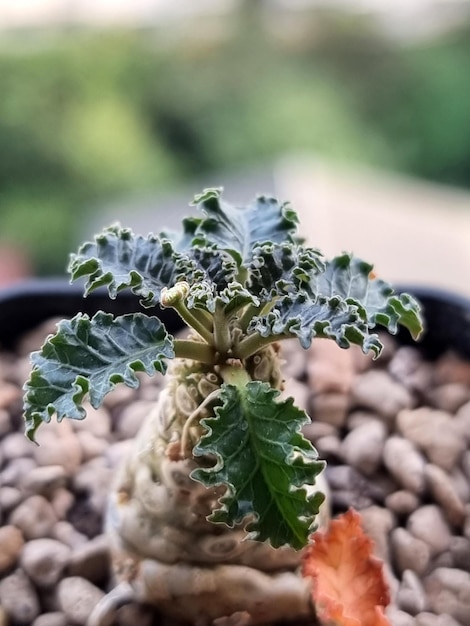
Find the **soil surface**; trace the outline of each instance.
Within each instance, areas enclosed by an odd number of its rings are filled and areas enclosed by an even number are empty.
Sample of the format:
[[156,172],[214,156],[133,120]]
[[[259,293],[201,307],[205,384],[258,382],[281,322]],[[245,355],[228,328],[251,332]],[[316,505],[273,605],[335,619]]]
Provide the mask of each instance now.
[[[383,559],[393,601],[386,611],[393,626],[470,626],[470,365],[449,353],[433,363],[425,362],[416,348],[400,347],[386,336],[384,354],[376,363],[355,349],[344,351],[331,342],[318,339],[307,353],[291,342],[284,343],[286,392],[313,417],[305,432],[329,465],[326,470],[333,516],[353,506],[361,513],[363,525],[375,542],[376,554]],[[137,392],[121,386],[111,393],[100,410],[89,409],[87,420],[41,426],[36,447],[24,438],[21,414],[22,385],[29,375],[29,351],[37,348],[54,325],[50,322],[22,339],[15,353],[0,353],[0,626],[84,626],[91,610],[111,585],[107,541],[102,529],[108,487],[116,469],[163,384],[162,377],[144,378]],[[131,604],[117,612],[116,626],[168,624],[150,608]]]

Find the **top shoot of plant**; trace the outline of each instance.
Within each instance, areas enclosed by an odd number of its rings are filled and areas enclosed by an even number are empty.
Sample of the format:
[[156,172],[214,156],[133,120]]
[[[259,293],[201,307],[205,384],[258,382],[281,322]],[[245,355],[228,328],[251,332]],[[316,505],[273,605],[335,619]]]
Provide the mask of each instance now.
[[[86,277],[85,294],[104,286],[112,299],[126,288],[141,297],[142,311],[117,317],[99,311],[91,319],[84,313],[59,323],[58,330],[32,358],[33,370],[25,388],[26,435],[34,441],[37,428],[53,416],[84,419],[83,401],[87,398],[95,409],[118,382],[136,388],[139,384],[138,372],[166,372],[169,359],[183,359],[214,374],[215,386],[181,426],[172,453],[197,462],[190,478],[210,488],[222,489],[219,501],[209,518],[211,522],[245,526],[251,538],[270,541],[274,548],[286,544],[298,549],[308,543],[323,496],[310,487],[325,465],[300,430],[310,418],[292,402],[280,398],[281,378],[277,342],[295,337],[306,350],[315,338],[330,338],[344,349],[354,344],[377,357],[383,348],[378,335],[372,332],[378,324],[394,334],[401,324],[416,338],[422,330],[418,303],[408,294],[395,294],[390,285],[374,276],[371,265],[347,253],[326,261],[317,249],[305,246],[296,235],[297,217],[289,205],[261,196],[243,209],[224,203],[219,189],[208,189],[193,201],[203,216],[184,219],[181,233],[140,236],[118,226],[111,226],[72,256],[69,269],[73,280]],[[185,338],[173,338],[158,317],[158,307],[172,307],[191,330]]]

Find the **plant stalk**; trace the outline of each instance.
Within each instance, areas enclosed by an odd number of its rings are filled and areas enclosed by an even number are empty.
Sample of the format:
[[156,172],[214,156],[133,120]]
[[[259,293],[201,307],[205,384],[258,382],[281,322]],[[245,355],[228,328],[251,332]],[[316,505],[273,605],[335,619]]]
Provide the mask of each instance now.
[[186,324],[195,331],[210,345],[214,345],[214,337],[207,325],[207,316],[204,312],[193,309],[189,310],[186,306],[184,301],[190,289],[189,283],[181,281],[169,289],[164,288],[161,293],[160,302],[162,307],[169,307],[175,309],[176,311]]
[[270,335],[267,337],[262,337],[257,333],[253,333],[241,340],[237,347],[235,357],[243,360],[248,358],[257,352],[262,348],[272,343],[296,336],[292,334]]
[[175,358],[187,358],[207,364],[214,364],[216,361],[216,355],[213,346],[202,342],[190,340],[180,340],[178,339],[174,341]]

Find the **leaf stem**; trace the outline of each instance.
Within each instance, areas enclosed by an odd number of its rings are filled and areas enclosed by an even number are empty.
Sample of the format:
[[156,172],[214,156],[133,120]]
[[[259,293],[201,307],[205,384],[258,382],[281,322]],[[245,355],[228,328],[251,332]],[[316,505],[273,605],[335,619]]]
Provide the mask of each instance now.
[[238,324],[242,331],[246,332],[247,329],[250,322],[255,316],[259,315],[264,305],[259,305],[257,306],[251,303],[245,307],[245,309],[238,320]]
[[194,330],[210,345],[214,345],[214,337],[207,326],[207,317],[203,312],[196,309],[189,310],[186,306],[184,301],[190,289],[188,283],[181,281],[169,289],[164,288],[161,292],[160,301],[162,307],[169,307],[175,309],[186,324]]
[[209,364],[214,364],[216,360],[214,348],[206,343],[190,340],[180,340],[175,340],[173,345],[176,358],[186,358]]
[[228,322],[223,309],[223,305],[217,301],[214,316],[214,344],[217,351],[223,356],[227,354],[232,344],[232,339]]
[[274,305],[276,301],[275,296],[271,301],[263,303],[257,306],[253,304],[249,304],[246,308],[240,317],[238,323],[243,332],[246,332],[250,322],[255,317],[264,315],[268,313]]
[[257,333],[253,333],[241,340],[237,347],[235,357],[243,360],[250,357],[264,347],[272,343],[285,339],[294,337],[295,335],[288,333],[277,335],[270,335],[267,337],[263,337]]

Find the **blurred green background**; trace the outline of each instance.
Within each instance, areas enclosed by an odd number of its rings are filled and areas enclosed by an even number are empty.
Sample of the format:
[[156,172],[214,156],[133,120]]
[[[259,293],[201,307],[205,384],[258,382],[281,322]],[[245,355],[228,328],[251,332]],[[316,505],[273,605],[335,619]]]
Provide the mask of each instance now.
[[470,24],[461,24],[434,36],[403,38],[388,34],[371,17],[331,12],[305,11],[299,14],[260,11],[247,2],[236,11],[216,19],[192,18],[170,28],[92,29],[66,27],[36,31],[3,33],[0,43],[0,244],[24,248],[37,274],[63,273],[68,252],[75,247],[77,230],[83,232],[82,224],[103,205],[138,194],[170,191],[209,172],[268,163],[288,152],[307,151],[342,162],[369,164],[447,184],[470,188]]

